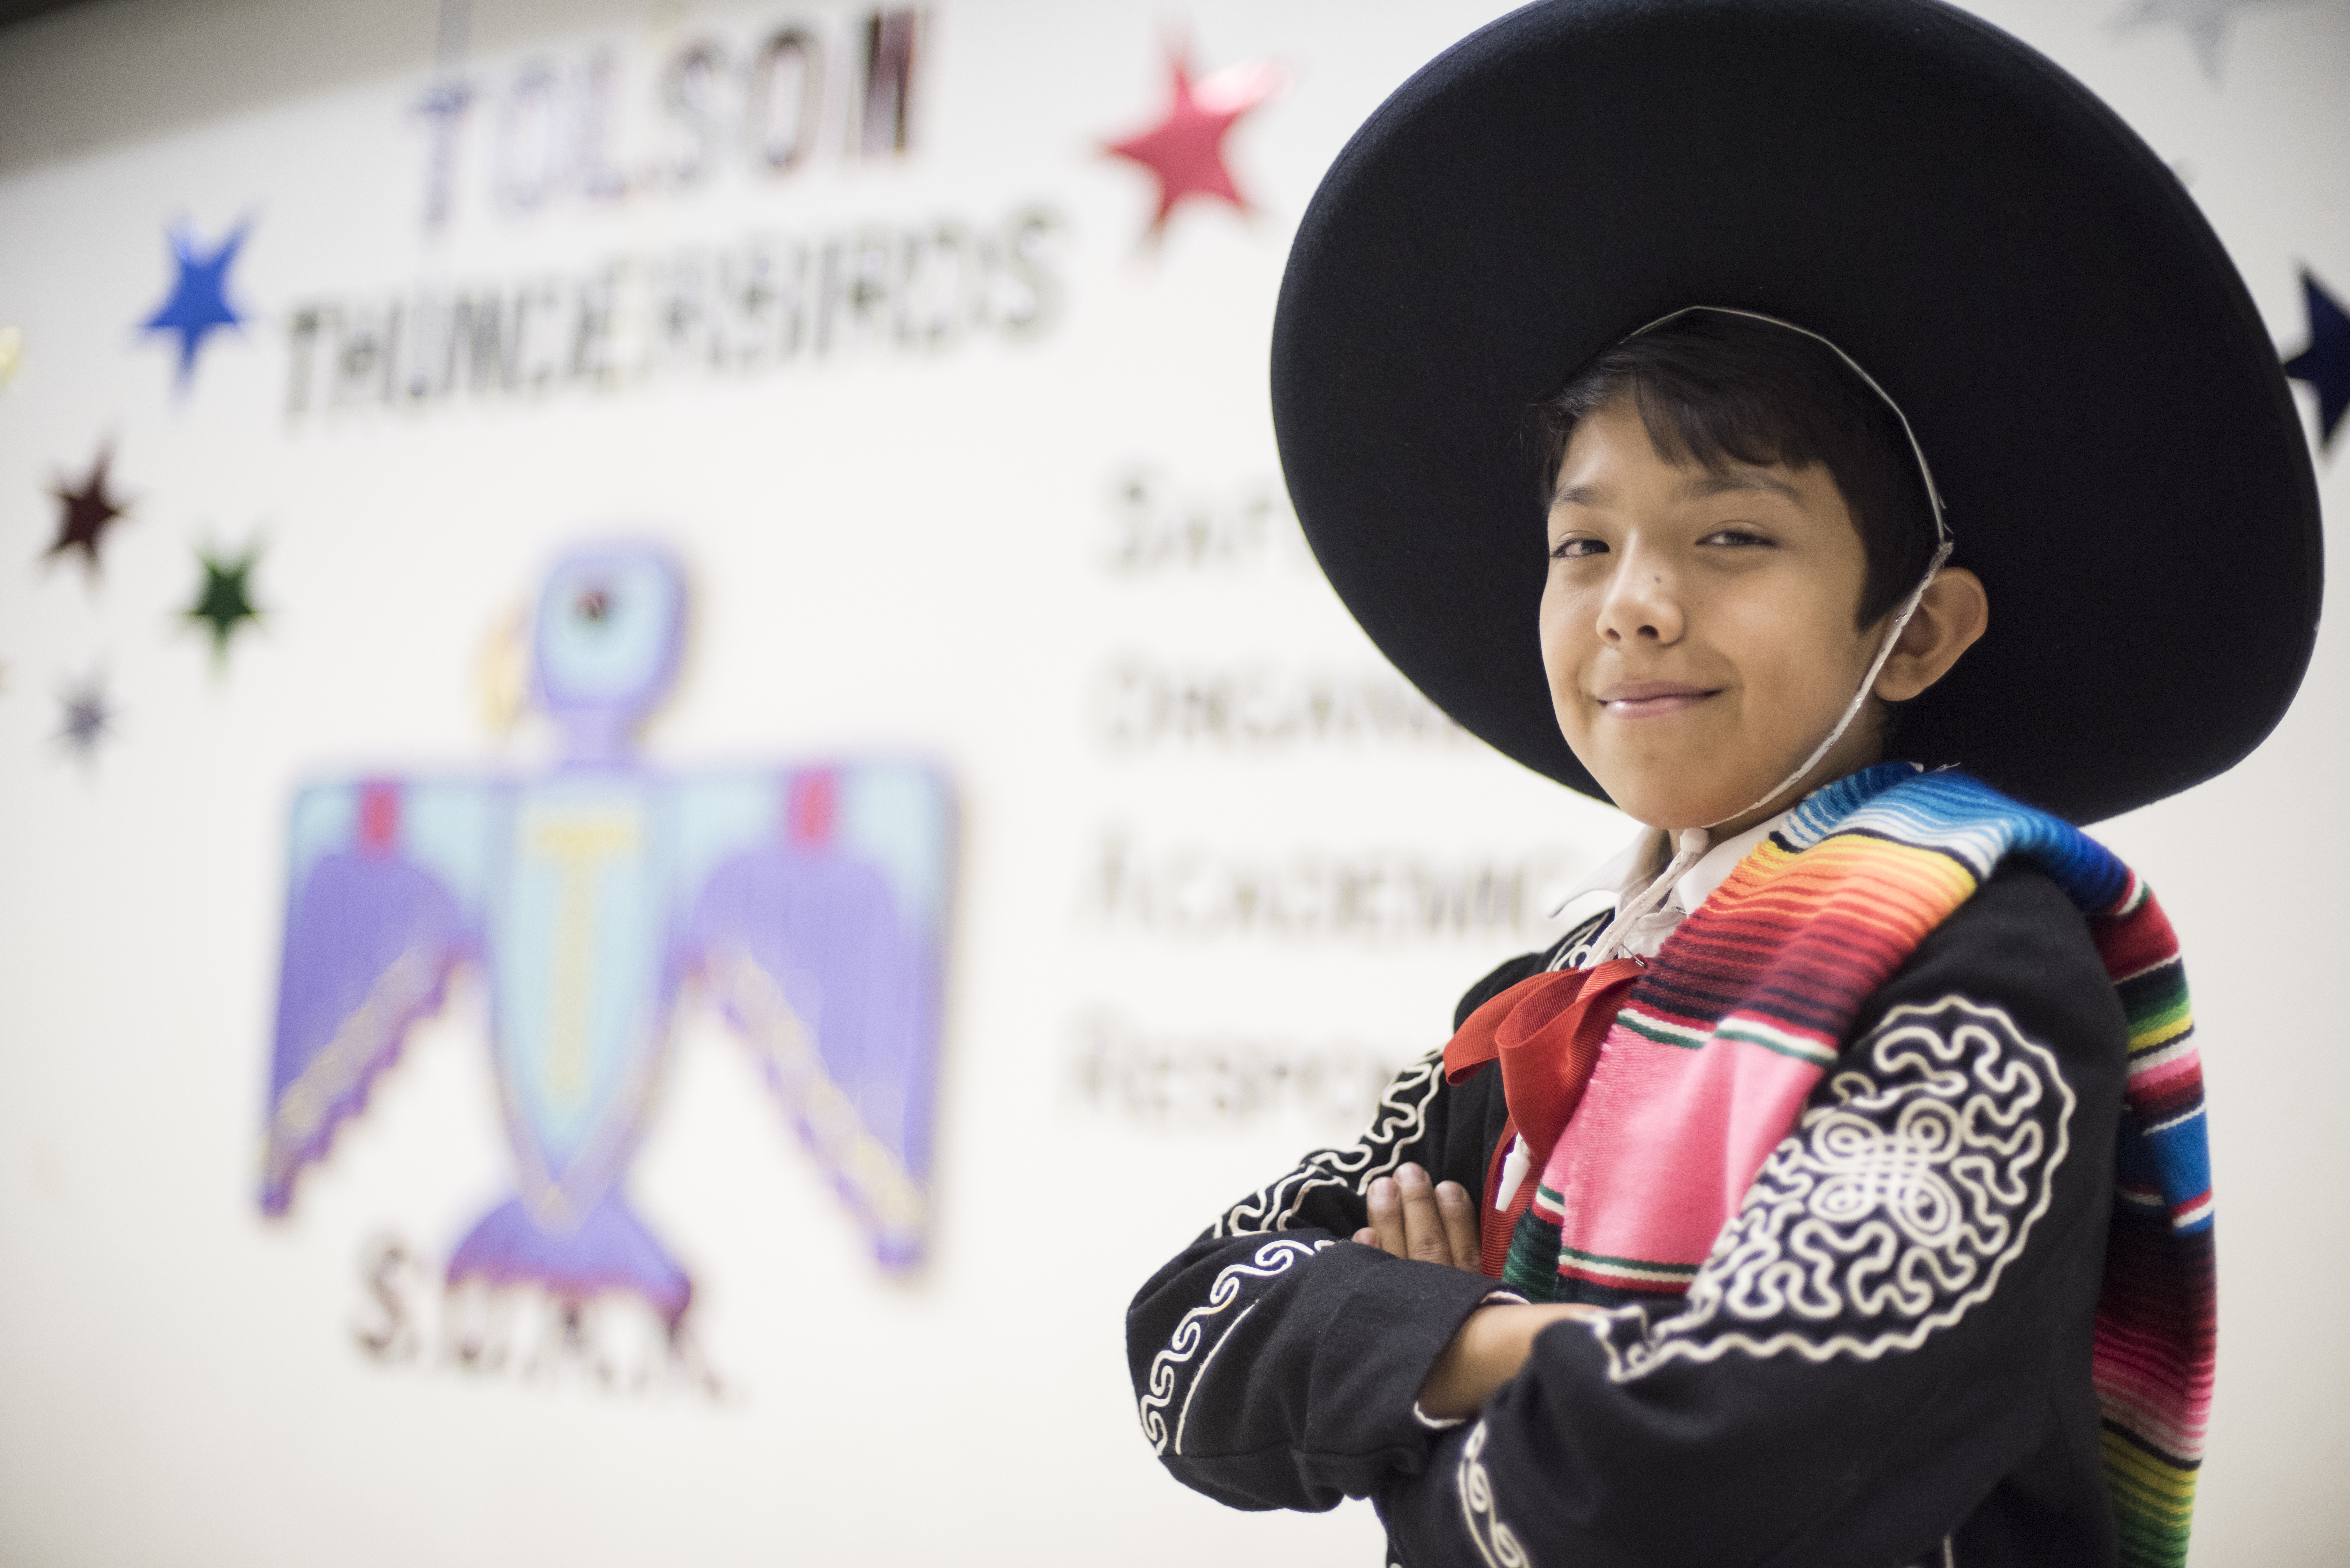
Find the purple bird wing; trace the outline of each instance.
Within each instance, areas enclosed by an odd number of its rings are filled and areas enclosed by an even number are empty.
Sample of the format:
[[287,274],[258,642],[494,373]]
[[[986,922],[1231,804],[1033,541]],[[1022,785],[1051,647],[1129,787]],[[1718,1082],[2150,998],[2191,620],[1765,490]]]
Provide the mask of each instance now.
[[758,1055],[763,1072],[840,1191],[865,1221],[884,1263],[907,1264],[918,1254],[928,1211],[929,1131],[937,1005],[937,944],[921,910],[904,909],[887,869],[837,844],[775,845],[737,856],[712,871],[696,908],[690,938],[717,999]]
[[[455,794],[461,828],[475,791],[440,786],[423,802],[404,802],[416,787],[372,783],[359,786],[325,786],[305,792],[293,812],[293,856],[268,1108],[262,1207],[270,1215],[286,1211],[299,1171],[325,1155],[340,1123],[361,1109],[374,1078],[394,1060],[411,1023],[440,1007],[449,968],[466,947],[466,921],[446,879],[417,861],[448,855],[449,797]],[[402,835],[403,805],[421,805],[442,819],[437,857],[421,856]]]

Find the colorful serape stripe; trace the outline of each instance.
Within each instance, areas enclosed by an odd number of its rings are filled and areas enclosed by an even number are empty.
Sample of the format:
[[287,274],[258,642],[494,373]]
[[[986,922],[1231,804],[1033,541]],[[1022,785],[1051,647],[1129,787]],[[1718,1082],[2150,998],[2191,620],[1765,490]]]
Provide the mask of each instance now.
[[2106,1271],[2097,1316],[2093,1373],[2104,1416],[2104,1460],[2126,1568],[2177,1568],[2184,1563],[2212,1386],[2217,1335],[2212,1199],[2200,1070],[2184,973],[2172,928],[2146,888],[2114,855],[2073,827],[1959,774],[1887,763],[1816,791],[1678,929],[1626,998],[1585,1092],[1511,1241],[1504,1281],[1531,1299],[1624,1302],[1683,1293],[1773,1147],[1789,1133],[1862,1004],[2005,858],[2021,856],[2050,876],[2083,912],[2127,1022],[2129,1062]]

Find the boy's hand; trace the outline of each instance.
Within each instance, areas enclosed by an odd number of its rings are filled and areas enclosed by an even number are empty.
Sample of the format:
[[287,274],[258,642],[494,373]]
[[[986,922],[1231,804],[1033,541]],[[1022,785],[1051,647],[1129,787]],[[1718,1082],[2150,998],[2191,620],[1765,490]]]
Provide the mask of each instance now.
[[1475,1204],[1459,1182],[1431,1183],[1427,1171],[1414,1163],[1400,1165],[1395,1177],[1374,1179],[1366,1196],[1371,1222],[1352,1237],[1357,1243],[1378,1247],[1395,1256],[1450,1265],[1473,1272],[1481,1272],[1482,1246]]
[[1555,1323],[1568,1319],[1589,1320],[1606,1315],[1597,1308],[1580,1303],[1492,1304],[1471,1313],[1430,1370],[1418,1395],[1419,1410],[1433,1419],[1462,1418],[1476,1413],[1492,1393],[1515,1376],[1528,1358],[1534,1337]]

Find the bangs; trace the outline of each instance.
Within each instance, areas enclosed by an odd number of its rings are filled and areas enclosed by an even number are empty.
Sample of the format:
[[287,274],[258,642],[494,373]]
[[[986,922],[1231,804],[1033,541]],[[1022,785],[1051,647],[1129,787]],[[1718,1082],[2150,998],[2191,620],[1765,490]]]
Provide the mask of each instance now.
[[1553,483],[1575,429],[1586,417],[1620,400],[1628,400],[1660,462],[1720,473],[1734,466],[1825,467],[1850,511],[1868,564],[1856,623],[1865,628],[1891,612],[1924,573],[1938,544],[1933,504],[1914,450],[1898,414],[1832,348],[1803,332],[1752,317],[1694,311],[1610,347],[1579,368],[1560,391],[1535,409],[1544,448],[1545,484]]

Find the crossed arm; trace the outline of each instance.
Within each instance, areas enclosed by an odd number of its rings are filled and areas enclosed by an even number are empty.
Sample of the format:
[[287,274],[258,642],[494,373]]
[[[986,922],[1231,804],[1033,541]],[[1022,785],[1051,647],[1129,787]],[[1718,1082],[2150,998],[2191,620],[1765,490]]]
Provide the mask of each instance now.
[[[2059,1535],[2044,1561],[2113,1561],[2090,1362],[2124,1070],[2123,1020],[2080,919],[2044,877],[2002,873],[1935,934],[1866,1015],[1814,1108],[1879,1133],[1866,1147],[1903,1159],[1903,1182],[1983,1187],[1980,1158],[1965,1145],[1924,1174],[1898,1134],[1903,1108],[1951,1098],[1901,1044],[1923,1029],[1971,1062],[1963,1104],[1983,1101],[1979,1131],[2007,1152],[1970,1226],[1905,1246],[1940,1246],[1902,1292],[1866,1271],[1876,1252],[1846,1244],[1880,1212],[1813,1211],[1805,1173],[1845,1156],[1797,1128],[1764,1173],[1770,1187],[1686,1295],[1645,1313],[1616,1308],[1568,1334],[1541,1332],[1589,1308],[1488,1304],[1497,1284],[1477,1270],[1476,1196],[1506,1114],[1490,1074],[1447,1085],[1433,1056],[1399,1074],[1362,1141],[1315,1154],[1228,1211],[1144,1285],[1128,1317],[1128,1351],[1145,1435],[1183,1483],[1238,1507],[1327,1509],[1346,1496],[1376,1497],[1398,1561],[1433,1565],[1486,1563],[1506,1523],[1512,1556],[1605,1564],[1917,1561],[1956,1532],[1962,1559],[1971,1542]],[[1831,1267],[1803,1277],[1833,1315],[1779,1306],[1756,1282],[1783,1277],[1796,1226],[1822,1236]]]
[[[1515,1376],[1531,1354],[1534,1336],[1555,1322],[1597,1315],[1596,1309],[1578,1304],[1493,1303],[1472,1311],[1432,1366],[1418,1395],[1420,1411],[1437,1420],[1464,1418],[1481,1408],[1488,1396]],[[1394,1177],[1375,1179],[1365,1196],[1371,1223],[1357,1231],[1351,1241],[1396,1256],[1480,1272],[1481,1241],[1475,1203],[1459,1181],[1433,1182],[1419,1164],[1404,1163]]]

